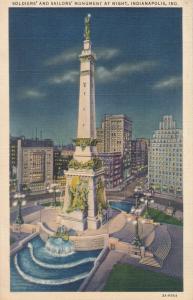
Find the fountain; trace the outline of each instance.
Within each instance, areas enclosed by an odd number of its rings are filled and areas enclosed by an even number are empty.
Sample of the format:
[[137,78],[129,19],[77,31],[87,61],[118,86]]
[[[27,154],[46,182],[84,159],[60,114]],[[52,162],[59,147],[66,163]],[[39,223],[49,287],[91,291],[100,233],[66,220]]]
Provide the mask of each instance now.
[[74,253],[74,245],[71,241],[63,240],[62,238],[50,237],[47,241],[45,246],[49,253],[50,254],[54,256],[66,256]]
[[65,230],[59,228],[54,236],[50,237],[45,244],[43,240],[38,236],[34,238],[15,254],[11,255],[11,291],[77,291],[83,281],[90,273],[101,250],[76,251],[73,242],[69,240],[68,235]]
[[67,256],[74,253],[75,250],[73,242],[69,240],[69,235],[67,230],[63,225],[57,229],[57,231],[54,236],[48,238],[47,243],[46,241],[45,247],[51,255],[56,256]]

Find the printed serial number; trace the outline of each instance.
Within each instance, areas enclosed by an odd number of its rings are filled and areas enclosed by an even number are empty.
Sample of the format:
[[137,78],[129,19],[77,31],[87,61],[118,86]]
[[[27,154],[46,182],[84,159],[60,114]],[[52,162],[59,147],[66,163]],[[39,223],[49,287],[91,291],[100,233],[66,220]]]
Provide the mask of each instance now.
[[162,294],[162,297],[178,297],[178,295],[176,294]]

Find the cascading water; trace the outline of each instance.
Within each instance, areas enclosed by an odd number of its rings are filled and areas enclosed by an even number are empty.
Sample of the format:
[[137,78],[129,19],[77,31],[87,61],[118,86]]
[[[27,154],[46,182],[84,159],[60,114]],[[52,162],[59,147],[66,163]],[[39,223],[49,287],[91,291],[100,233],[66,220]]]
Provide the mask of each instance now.
[[96,258],[97,257],[88,257],[78,260],[77,260],[73,262],[61,264],[50,264],[41,261],[37,259],[34,255],[33,249],[33,245],[30,243],[28,243],[28,249],[29,247],[31,257],[34,262],[39,265],[45,268],[54,269],[65,269],[74,267],[88,262],[94,262]]
[[39,237],[36,237],[27,244],[23,249],[19,250],[16,254],[11,256],[11,291],[77,291],[84,279],[88,276],[94,265],[96,259],[100,252],[100,250],[84,251],[75,251],[74,245],[71,241],[62,239],[61,237],[50,237],[45,244]]
[[47,241],[45,246],[49,253],[54,256],[67,256],[73,254],[75,250],[73,242],[68,240],[63,240],[62,238],[50,237]]

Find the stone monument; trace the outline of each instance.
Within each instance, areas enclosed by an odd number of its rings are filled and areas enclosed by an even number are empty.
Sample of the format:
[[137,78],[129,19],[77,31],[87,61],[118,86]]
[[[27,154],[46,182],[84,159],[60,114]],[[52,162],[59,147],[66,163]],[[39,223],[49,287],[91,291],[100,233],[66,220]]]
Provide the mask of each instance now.
[[60,223],[69,228],[80,231],[88,229],[96,229],[100,227],[102,218],[105,214],[106,204],[106,200],[104,182],[104,171],[102,165],[102,161],[99,159],[96,147],[97,142],[96,137],[95,103],[95,92],[94,67],[96,58],[91,48],[90,33],[90,15],[85,17],[85,26],[83,48],[80,58],[80,79],[79,102],[78,120],[77,137],[74,141],[76,146],[75,152],[72,160],[70,161],[68,171],[65,173],[66,177],[65,197],[63,211],[59,217],[60,219]]

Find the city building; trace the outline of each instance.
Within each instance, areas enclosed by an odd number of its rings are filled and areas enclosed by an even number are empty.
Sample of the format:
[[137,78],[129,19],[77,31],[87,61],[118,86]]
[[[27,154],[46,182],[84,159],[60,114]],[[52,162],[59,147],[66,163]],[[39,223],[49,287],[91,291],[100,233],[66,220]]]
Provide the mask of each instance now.
[[159,125],[159,129],[155,131],[152,138],[150,142],[149,156],[148,161],[148,173],[149,187],[153,187],[155,191],[162,193],[177,195],[182,196],[183,189],[182,166],[183,162],[182,157],[182,129],[176,128],[175,122],[171,116],[164,116]]
[[105,186],[107,190],[110,189],[112,189],[118,186],[122,183],[122,157],[120,152],[113,152],[111,153],[100,153],[99,156],[102,161],[103,161],[103,165],[105,173]]
[[137,175],[144,175],[147,173],[148,161],[148,154],[149,140],[147,139],[142,138],[138,138],[136,139],[131,141],[131,158],[132,170],[132,174]]
[[104,122],[102,122],[101,127],[102,128],[97,128],[97,149],[98,153],[104,153],[105,151],[105,147],[104,134],[105,136],[104,131],[105,133],[104,126]]
[[68,156],[63,155],[63,150],[58,148],[59,147],[54,147],[53,156],[53,177],[55,181],[59,175],[60,176],[64,174],[64,171],[68,169],[68,164],[71,159],[72,159],[72,155],[68,155]]
[[131,151],[132,129],[132,121],[125,115],[121,114],[119,115],[105,115],[102,121],[101,127],[97,129],[97,138],[98,142],[97,146],[98,152],[106,153],[121,152],[123,161],[123,179],[126,180],[131,174]]
[[68,171],[68,165],[70,161],[73,157],[72,153],[75,152],[71,149],[67,149],[63,147],[54,147],[53,156],[53,176],[54,182],[61,186],[59,187],[64,189],[65,187],[66,179],[65,174],[64,174],[67,169]]
[[18,138],[16,137],[12,137],[11,135],[10,139],[9,152],[9,186],[10,192],[16,192],[17,188],[17,142]]
[[75,148],[73,144],[71,144],[69,145],[63,146],[62,148],[61,155],[65,157],[72,157],[75,151]]
[[[11,135],[10,139],[10,143],[9,160],[10,177],[10,179],[12,179],[16,178],[17,159],[17,140],[18,142],[19,137],[12,137]],[[22,137],[19,138],[21,138],[22,140]]]
[[66,182],[66,178],[65,173],[61,175],[58,175],[56,179],[54,181],[55,185],[56,183],[58,187],[61,191],[63,190],[64,191],[65,190]]
[[17,140],[17,188],[19,191],[27,189],[33,192],[40,192],[45,191],[47,186],[53,182],[53,142],[48,139],[44,140],[32,139],[27,139],[23,138]]

